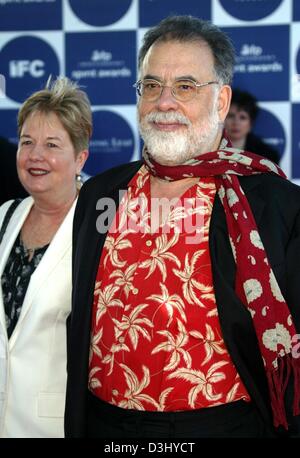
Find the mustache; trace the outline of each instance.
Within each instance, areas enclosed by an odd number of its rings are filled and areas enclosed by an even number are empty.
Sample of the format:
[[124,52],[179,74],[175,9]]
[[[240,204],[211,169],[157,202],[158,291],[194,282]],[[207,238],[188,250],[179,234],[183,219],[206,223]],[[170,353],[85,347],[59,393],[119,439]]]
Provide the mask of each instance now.
[[173,112],[165,112],[167,113],[159,112],[152,112],[145,116],[144,120],[147,122],[154,122],[158,123],[161,122],[172,123],[174,122],[190,126],[191,124],[190,120],[183,115],[179,113]]

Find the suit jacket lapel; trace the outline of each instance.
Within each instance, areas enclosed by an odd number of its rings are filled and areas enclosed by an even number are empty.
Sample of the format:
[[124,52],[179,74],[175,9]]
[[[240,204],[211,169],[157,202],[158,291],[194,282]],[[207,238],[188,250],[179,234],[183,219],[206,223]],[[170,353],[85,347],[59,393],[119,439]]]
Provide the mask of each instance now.
[[[89,201],[86,206],[87,210],[79,224],[80,237],[78,243],[75,240],[76,248],[75,257],[72,263],[80,268],[74,269],[73,286],[75,289],[80,286],[80,296],[85,298],[85,303],[81,310],[86,317],[87,312],[86,306],[89,306],[89,312],[91,311],[90,307],[92,303],[92,297],[94,293],[94,285],[101,254],[108,230],[100,231],[96,228],[97,220],[106,209],[102,210],[97,209],[97,202],[102,198],[112,205],[110,215],[114,218],[115,212],[118,208],[120,201],[121,191],[127,191],[129,181],[141,166],[141,162],[132,163],[124,174],[121,181],[116,185],[104,182],[101,189],[97,189],[97,194],[93,195],[93,201],[91,202],[91,195],[89,195]],[[86,280],[84,284],[80,281],[81,275]],[[85,204],[81,203],[81,207]],[[90,252],[90,256],[86,255]],[[74,224],[77,225],[77,220]]]
[[[96,209],[97,200],[102,198],[111,199],[117,209],[119,202],[119,190],[126,190],[130,180],[140,167],[142,162],[127,165],[113,170],[113,176],[103,177],[100,184],[98,179],[88,181],[82,191],[75,214],[73,238],[74,242],[73,261],[73,287],[72,310],[68,323],[68,346],[72,344],[72,351],[68,351],[68,371],[69,375],[67,392],[65,425],[67,434],[70,426],[75,436],[81,437],[85,435],[86,427],[86,419],[88,372],[89,353],[91,329],[91,315],[94,293],[95,281],[102,249],[104,244],[107,232],[99,233],[96,228],[96,220],[102,212]],[[83,392],[84,396],[78,396],[78,392]],[[76,380],[76,386],[72,383]]]

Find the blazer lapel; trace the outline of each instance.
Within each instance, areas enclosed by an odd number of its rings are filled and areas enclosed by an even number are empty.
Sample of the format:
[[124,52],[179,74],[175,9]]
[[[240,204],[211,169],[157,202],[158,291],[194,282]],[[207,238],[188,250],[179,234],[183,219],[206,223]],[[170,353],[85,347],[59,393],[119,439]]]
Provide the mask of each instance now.
[[31,277],[22,307],[20,316],[15,328],[10,339],[9,344],[12,348],[14,344],[18,334],[28,313],[31,308],[37,294],[42,294],[43,286],[50,274],[61,261],[71,247],[72,240],[71,235],[73,218],[76,202],[75,201],[55,235],[39,264]]
[[[33,200],[32,197],[28,197],[21,202],[12,215],[4,235],[2,242],[0,246],[0,278],[1,278],[7,262],[10,253],[13,245],[31,208],[33,204]],[[0,281],[0,323],[5,331],[4,335],[6,335],[6,331],[5,314],[4,309],[2,287]]]

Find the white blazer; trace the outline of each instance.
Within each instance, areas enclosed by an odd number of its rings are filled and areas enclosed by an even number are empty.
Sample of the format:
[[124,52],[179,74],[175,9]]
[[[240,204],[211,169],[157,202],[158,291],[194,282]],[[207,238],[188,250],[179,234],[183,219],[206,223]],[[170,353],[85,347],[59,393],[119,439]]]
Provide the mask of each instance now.
[[[71,265],[72,243],[72,225],[75,206],[74,202],[31,278],[24,300],[19,319],[9,341],[7,336],[1,282],[0,283],[0,437],[46,437],[64,437],[63,421],[65,402],[66,374],[66,319],[71,309]],[[0,246],[0,278],[3,272],[12,247],[33,204],[33,197],[28,197],[19,204],[11,218]],[[0,228],[7,209],[12,200],[0,206]]]

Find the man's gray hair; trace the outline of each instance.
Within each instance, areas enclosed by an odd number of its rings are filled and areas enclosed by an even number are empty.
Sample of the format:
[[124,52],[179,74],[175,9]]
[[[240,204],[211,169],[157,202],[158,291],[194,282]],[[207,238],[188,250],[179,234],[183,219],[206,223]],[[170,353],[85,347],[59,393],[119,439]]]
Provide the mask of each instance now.
[[221,84],[231,84],[233,75],[233,70],[235,59],[235,52],[233,44],[228,35],[210,22],[191,16],[184,15],[182,16],[170,16],[163,20],[156,26],[148,30],[144,36],[142,46],[139,52],[139,56],[138,61],[140,70],[147,52],[154,42],[164,42],[171,41],[188,42],[203,41],[207,43],[211,50],[214,58],[214,69],[216,77]]

